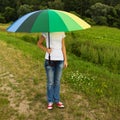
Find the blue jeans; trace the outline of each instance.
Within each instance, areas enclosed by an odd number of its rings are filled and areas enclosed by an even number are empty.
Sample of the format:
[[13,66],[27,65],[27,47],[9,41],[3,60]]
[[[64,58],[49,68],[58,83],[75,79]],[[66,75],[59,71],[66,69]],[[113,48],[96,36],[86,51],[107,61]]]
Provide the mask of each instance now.
[[47,96],[48,102],[59,102],[60,100],[60,81],[62,73],[63,65],[64,61],[50,61],[50,64],[48,60],[45,60],[45,67],[47,78]]

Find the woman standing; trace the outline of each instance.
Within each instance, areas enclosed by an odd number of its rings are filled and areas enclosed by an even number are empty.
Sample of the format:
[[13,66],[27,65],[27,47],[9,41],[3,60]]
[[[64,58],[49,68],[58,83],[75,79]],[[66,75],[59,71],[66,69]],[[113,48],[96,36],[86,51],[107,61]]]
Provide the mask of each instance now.
[[[45,59],[45,67],[47,78],[47,93],[48,107],[46,108],[50,109],[48,110],[53,109],[53,103],[56,103],[57,106],[61,108],[64,108],[64,106],[62,102],[60,102],[60,81],[62,73],[63,66],[64,67],[66,68],[68,64],[67,63],[66,49],[64,41],[65,35],[65,33],[63,32],[53,32],[51,33],[50,34],[50,43],[48,41],[48,33],[43,33],[41,36],[39,42],[38,40],[38,45],[42,50],[46,52]],[[46,48],[43,44],[43,41],[46,40]],[[49,54],[50,56],[50,62],[49,59]],[[49,47],[50,44],[50,48]]]

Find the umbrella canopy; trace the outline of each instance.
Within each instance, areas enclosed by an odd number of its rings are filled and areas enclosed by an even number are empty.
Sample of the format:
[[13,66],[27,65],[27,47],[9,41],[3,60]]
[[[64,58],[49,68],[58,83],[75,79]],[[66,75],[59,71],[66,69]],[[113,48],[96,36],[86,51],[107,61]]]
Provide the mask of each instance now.
[[7,31],[12,32],[30,32],[28,33],[35,32],[60,32],[65,31],[63,32],[78,30],[82,30],[88,28],[90,28],[90,25],[80,18],[73,14],[63,11],[50,9],[49,9],[45,9],[47,10],[41,10],[32,12],[25,15],[20,18],[9,27],[8,26]]
[[[73,14],[64,11],[49,9],[45,9],[47,10],[41,10],[32,12],[25,15],[20,18],[9,27],[7,29],[8,32],[26,32],[30,33],[37,32],[48,32],[48,46],[50,49],[50,32],[65,32],[70,31],[81,30],[86,29],[91,27],[90,25],[80,18]],[[49,62],[50,60],[50,53],[49,55]]]

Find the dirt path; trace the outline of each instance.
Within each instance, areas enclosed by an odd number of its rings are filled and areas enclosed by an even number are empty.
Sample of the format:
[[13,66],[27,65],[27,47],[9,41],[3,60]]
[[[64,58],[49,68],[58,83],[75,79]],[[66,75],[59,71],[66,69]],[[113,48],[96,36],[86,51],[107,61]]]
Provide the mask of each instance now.
[[64,101],[66,108],[61,110],[56,107],[51,111],[46,110],[46,80],[45,75],[44,68],[40,61],[36,61],[31,58],[28,56],[26,56],[18,50],[0,41],[0,120],[53,120],[104,120],[105,116],[103,108],[99,110],[91,109],[88,101],[81,95],[76,93],[66,85],[62,83],[61,90],[61,97],[62,101]]

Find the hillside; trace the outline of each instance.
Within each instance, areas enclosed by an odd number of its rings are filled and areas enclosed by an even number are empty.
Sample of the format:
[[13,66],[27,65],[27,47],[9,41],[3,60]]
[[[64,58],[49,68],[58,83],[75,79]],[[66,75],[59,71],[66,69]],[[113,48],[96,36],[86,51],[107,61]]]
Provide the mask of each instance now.
[[[48,111],[47,109],[46,98],[46,92],[45,87],[46,83],[45,74],[43,69],[43,65],[38,61],[34,61],[31,57],[27,56],[24,55],[21,51],[17,50],[13,47],[12,47],[5,43],[0,41],[0,71],[0,120],[48,120],[46,119],[55,120],[62,120],[60,119],[69,120],[77,119],[79,120],[79,118],[84,119],[89,118],[92,120],[96,119],[96,115],[95,114],[96,110],[93,111],[90,107],[88,101],[80,94],[78,94],[65,84],[62,84],[61,92],[62,94],[62,100],[65,102],[66,108],[63,110],[56,108],[52,111]],[[104,114],[103,110],[100,110],[100,114]],[[102,119],[102,115],[97,115],[100,116]]]
[[[23,40],[20,34],[11,34],[4,31],[5,26],[1,26],[2,30],[0,33],[0,120],[49,120],[47,119],[54,120],[102,120],[119,120],[120,116],[119,115],[119,98],[120,78],[119,74],[115,74],[110,72],[104,67],[95,65],[91,63],[83,61],[78,57],[68,52],[68,58],[69,66],[64,72],[61,85],[61,98],[65,105],[65,109],[59,109],[56,107],[51,111],[46,110],[46,80],[44,68],[43,63],[44,54],[37,48],[35,44],[30,43]],[[80,79],[78,79],[80,75],[84,76]],[[75,75],[71,79],[71,75]],[[77,32],[73,34],[78,34]],[[70,36],[66,39],[68,40]],[[96,28],[99,30],[100,28]]]

